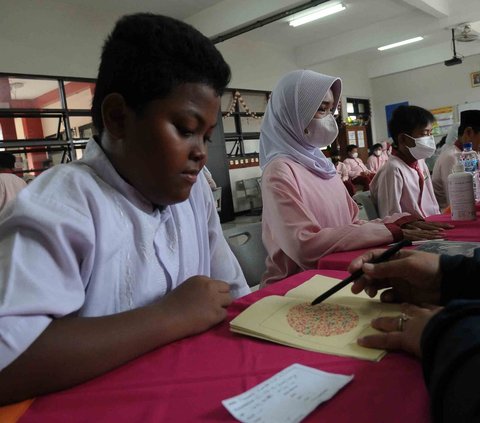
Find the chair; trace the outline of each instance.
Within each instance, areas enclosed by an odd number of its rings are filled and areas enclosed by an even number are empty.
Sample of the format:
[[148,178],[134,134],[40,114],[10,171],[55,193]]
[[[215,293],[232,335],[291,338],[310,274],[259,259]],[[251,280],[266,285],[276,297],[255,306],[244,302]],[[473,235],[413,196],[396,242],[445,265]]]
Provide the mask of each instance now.
[[224,230],[223,233],[231,249],[238,261],[249,286],[252,287],[260,283],[261,278],[266,268],[265,261],[268,256],[262,241],[262,222],[255,222],[243,225],[239,225],[233,228]]
[[[242,194],[239,199],[244,199],[250,206],[250,214],[258,215],[261,214],[262,208],[262,201],[260,179],[261,178],[255,177],[237,181],[237,195]],[[256,203],[257,204],[261,205],[256,207]]]
[[377,219],[379,216],[375,205],[371,198],[370,193],[370,191],[362,191],[364,192],[359,192],[354,195],[353,198],[356,202],[362,205],[364,209],[369,220]]
[[222,187],[218,187],[213,189],[212,190],[213,196],[216,203],[216,208],[219,213],[221,210],[222,189]]

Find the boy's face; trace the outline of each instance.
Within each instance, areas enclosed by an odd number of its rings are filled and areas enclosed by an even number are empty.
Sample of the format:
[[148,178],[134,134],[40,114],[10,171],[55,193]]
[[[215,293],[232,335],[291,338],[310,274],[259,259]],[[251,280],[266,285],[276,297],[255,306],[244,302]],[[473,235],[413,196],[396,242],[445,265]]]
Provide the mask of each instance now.
[[164,206],[184,201],[189,197],[190,191],[207,159],[207,143],[217,122],[220,99],[211,87],[200,83],[186,83],[175,88],[167,98],[152,100],[146,107],[143,112],[138,115],[128,107],[124,120],[123,134],[115,142],[121,144],[120,148],[116,147],[112,158],[117,171],[132,185],[154,204]]
[[432,135],[432,131],[433,123],[428,123],[427,126],[416,127],[411,134],[398,134],[398,149],[411,160],[416,160],[411,154],[407,147],[411,148],[416,145],[415,141],[411,138],[419,138]]

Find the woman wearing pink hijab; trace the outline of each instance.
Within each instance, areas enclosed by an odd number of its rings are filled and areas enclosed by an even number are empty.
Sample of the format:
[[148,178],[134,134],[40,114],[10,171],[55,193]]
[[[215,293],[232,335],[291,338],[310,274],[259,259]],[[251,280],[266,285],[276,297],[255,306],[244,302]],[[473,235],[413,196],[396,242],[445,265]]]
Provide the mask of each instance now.
[[332,113],[336,109],[341,93],[341,79],[306,70],[298,70],[289,73],[280,80],[273,91],[262,124],[260,139],[260,165],[263,171],[262,180],[263,214],[262,221],[263,239],[268,255],[266,263],[267,269],[263,277],[262,286],[275,282],[300,271],[315,268],[319,258],[329,253],[383,245],[405,238],[412,239],[425,239],[442,238],[442,233],[437,225],[420,221],[418,217],[403,213],[380,220],[366,222],[358,219],[358,207],[348,193],[330,160],[326,158],[320,149],[332,143],[338,135],[338,128]]

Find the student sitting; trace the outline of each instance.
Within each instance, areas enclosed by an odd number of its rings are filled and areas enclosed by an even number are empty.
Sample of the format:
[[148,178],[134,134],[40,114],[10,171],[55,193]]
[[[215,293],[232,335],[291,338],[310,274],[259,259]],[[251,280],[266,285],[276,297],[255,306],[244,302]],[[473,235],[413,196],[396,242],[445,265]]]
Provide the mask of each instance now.
[[0,305],[0,403],[4,404],[73,386],[106,372],[162,345],[205,331],[225,318],[226,308],[234,298],[250,292],[239,265],[224,239],[210,188],[201,170],[207,159],[207,144],[217,122],[221,93],[230,79],[230,69],[210,40],[189,25],[170,18],[149,14],[121,17],[104,45],[92,108],[92,118],[100,136],[89,141],[82,160],[56,166],[43,173],[21,192],[0,223]]
[[388,160],[391,155],[392,151],[391,139],[389,138],[386,140],[385,140],[380,143],[382,147],[382,155],[385,159],[385,161],[389,161]]
[[347,156],[344,161],[344,164],[347,166],[350,179],[353,184],[362,186],[364,191],[369,191],[369,185],[374,175],[374,172],[372,172],[366,167],[361,158],[358,157],[358,149],[357,145],[352,144],[347,146]]
[[394,112],[389,124],[389,130],[392,135],[394,148],[390,159],[376,174],[370,185],[370,191],[372,199],[376,205],[380,217],[388,216],[394,213],[406,212],[423,218],[440,212],[434,193],[429,171],[424,159],[434,154],[436,148],[434,139],[431,134],[434,117],[429,111],[417,106],[399,106]]
[[471,142],[474,151],[478,152],[480,148],[480,110],[468,110],[462,112],[460,116],[461,119],[457,134],[456,140],[451,144],[447,141],[438,158],[433,169],[432,180],[434,190],[439,206],[443,209],[449,205],[448,184],[448,175],[452,172],[454,165],[459,161],[458,155],[462,152],[464,143]]
[[0,152],[0,210],[3,210],[17,195],[27,184],[24,180],[13,173],[15,166],[15,157],[13,154],[6,152]]
[[366,166],[371,172],[376,173],[388,160],[388,156],[383,151],[382,144],[378,143],[373,145],[371,149],[372,154],[368,157]]
[[335,167],[337,173],[340,177],[351,197],[352,195],[352,198],[356,191],[355,187],[351,181],[350,180],[348,173],[348,169],[346,165],[340,161],[340,156],[332,156],[332,161]]
[[319,259],[327,253],[365,248],[374,245],[384,245],[401,238],[413,239],[440,238],[443,234],[437,229],[449,226],[420,222],[417,217],[406,214],[398,214],[387,219],[366,222],[358,219],[359,209],[343,185],[331,161],[325,157],[321,149],[331,144],[338,135],[338,127],[332,113],[336,108],[341,94],[341,79],[306,70],[298,70],[286,74],[276,85],[269,100],[262,124],[260,136],[260,165],[262,169],[262,193],[263,203],[262,226],[262,239],[268,254],[266,263],[267,269],[262,279],[262,285],[275,282],[302,270],[315,268]]

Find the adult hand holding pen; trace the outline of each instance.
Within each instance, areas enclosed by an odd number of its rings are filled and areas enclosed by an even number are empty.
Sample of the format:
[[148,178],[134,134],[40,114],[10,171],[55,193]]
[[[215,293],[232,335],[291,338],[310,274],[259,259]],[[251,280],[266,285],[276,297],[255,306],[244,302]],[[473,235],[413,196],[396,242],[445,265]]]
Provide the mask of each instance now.
[[440,304],[440,295],[441,273],[438,255],[410,250],[402,250],[386,262],[375,264],[370,262],[381,254],[384,250],[372,250],[353,260],[349,266],[348,271],[352,273],[362,268],[364,275],[354,282],[351,289],[356,294],[364,290],[369,296],[374,297],[380,289],[389,288],[381,294],[381,300],[385,302],[406,302],[416,304]]

